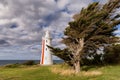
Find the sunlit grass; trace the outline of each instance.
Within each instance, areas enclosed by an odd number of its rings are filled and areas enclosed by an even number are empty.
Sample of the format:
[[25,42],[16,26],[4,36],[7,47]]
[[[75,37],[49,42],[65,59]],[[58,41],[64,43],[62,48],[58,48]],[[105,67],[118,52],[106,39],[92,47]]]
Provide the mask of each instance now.
[[51,66],[50,71],[56,74],[59,74],[65,76],[75,75],[76,76],[86,76],[84,77],[89,76],[87,77],[92,76],[97,76],[102,75],[102,71],[98,70],[86,71],[84,71],[84,70],[77,74],[75,72],[73,68],[69,67],[65,66],[67,67],[64,66],[64,67],[61,65],[53,65],[55,66]]
[[32,66],[26,66],[20,65],[18,66],[13,68],[5,67],[0,67],[0,80],[120,80],[120,65],[106,66],[102,67],[98,67],[94,66],[90,67],[91,66],[82,67],[82,69],[81,73],[77,74],[75,74],[74,70],[72,68],[65,65],[61,65],[45,66],[36,65]]

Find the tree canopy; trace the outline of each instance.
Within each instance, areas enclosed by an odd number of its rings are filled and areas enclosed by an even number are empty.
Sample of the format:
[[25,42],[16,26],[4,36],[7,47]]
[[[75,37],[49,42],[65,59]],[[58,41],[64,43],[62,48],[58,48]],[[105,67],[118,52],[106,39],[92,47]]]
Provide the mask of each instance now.
[[66,46],[66,48],[62,50],[59,48],[55,48],[51,47],[51,49],[55,55],[59,57],[69,64],[70,65],[72,65],[76,71],[77,72],[81,71],[80,70],[80,63],[82,58],[89,55],[96,53],[96,49],[99,49],[99,47],[108,45],[117,42],[117,38],[115,36],[114,31],[117,30],[117,25],[119,25],[120,23],[120,14],[117,14],[117,9],[119,9],[120,5],[120,0],[110,0],[109,2],[103,5],[99,4],[99,2],[95,2],[87,6],[89,7],[86,8],[82,8],[80,12],[80,13],[74,15],[73,17],[74,21],[69,22],[67,27],[66,28],[64,32],[64,35],[67,36],[63,38],[62,43],[64,43]]

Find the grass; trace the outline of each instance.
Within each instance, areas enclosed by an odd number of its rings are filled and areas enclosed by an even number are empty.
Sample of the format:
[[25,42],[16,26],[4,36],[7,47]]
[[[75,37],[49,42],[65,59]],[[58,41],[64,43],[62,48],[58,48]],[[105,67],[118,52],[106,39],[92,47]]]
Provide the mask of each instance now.
[[19,65],[21,66],[13,67],[5,67],[7,66],[0,67],[0,80],[120,80],[120,65],[114,65],[110,66],[98,67],[94,66],[90,67],[86,66],[82,67],[83,71],[80,73],[76,75],[72,69],[72,68],[65,66],[61,65],[45,66],[36,65],[32,66],[27,66]]

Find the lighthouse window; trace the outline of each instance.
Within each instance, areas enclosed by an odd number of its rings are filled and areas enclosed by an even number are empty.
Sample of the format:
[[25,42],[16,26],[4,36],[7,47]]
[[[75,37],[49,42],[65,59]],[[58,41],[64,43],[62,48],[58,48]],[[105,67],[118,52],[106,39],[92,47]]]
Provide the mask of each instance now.
[[46,49],[47,51],[47,48]]

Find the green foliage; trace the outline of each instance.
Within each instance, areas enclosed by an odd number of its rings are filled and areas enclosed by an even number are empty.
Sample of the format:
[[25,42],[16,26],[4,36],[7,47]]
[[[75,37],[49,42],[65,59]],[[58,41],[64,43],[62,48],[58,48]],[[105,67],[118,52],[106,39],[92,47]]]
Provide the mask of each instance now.
[[4,67],[9,68],[16,68],[20,67],[24,65],[27,66],[27,65],[30,66],[31,64],[31,66],[36,64],[35,61],[31,60],[27,61],[21,64],[19,63],[12,64],[8,64],[4,65]]
[[35,61],[31,60],[27,61],[24,63],[22,64],[25,65],[35,65]]
[[[117,29],[116,25],[120,24],[120,20],[115,19],[120,17],[119,15],[118,17],[117,15],[119,14],[115,14],[116,7],[117,9],[118,7],[116,6],[120,5],[118,4],[120,1],[118,0],[115,1],[111,1],[102,6],[100,6],[98,2],[95,2],[91,4],[85,9],[83,8],[79,14],[76,14],[74,18],[75,20],[71,22],[69,22],[69,26],[65,29],[65,32],[64,32],[67,37],[68,35],[68,38],[64,38],[63,41],[65,45],[66,43],[66,45],[71,42],[70,41],[68,42],[67,43],[68,39],[71,40],[72,43],[74,39],[75,40],[76,40],[82,37],[83,38],[84,38],[85,43],[84,47],[85,51],[89,51],[89,46],[93,47],[94,49],[92,50],[94,50],[100,46],[104,44],[107,44],[116,42],[116,39],[114,38],[114,34],[113,32]],[[116,15],[117,17],[113,17],[113,15]],[[113,3],[114,2],[114,5]],[[69,45],[68,46],[69,48]]]
[[103,59],[104,63],[109,64],[115,63],[113,64],[118,63],[120,62],[120,45],[118,44],[116,45],[109,46],[105,48],[105,54],[103,55],[104,61]]
[[86,66],[90,65],[88,66],[93,65],[98,65],[96,66],[100,65],[104,65],[103,60],[100,58],[103,58],[103,55],[101,54],[96,54],[91,56],[94,58],[90,59],[86,57],[82,58],[81,63],[81,65],[88,65]]
[[110,45],[106,47],[105,46],[104,53],[105,54],[98,54],[90,55],[94,58],[93,59],[89,59],[86,57],[82,58],[82,63],[80,64],[85,65],[100,65],[113,64],[119,64],[120,62],[120,44],[115,44],[117,45],[113,44],[115,45]]
[[[99,2],[95,2],[87,6],[89,7],[85,8],[82,8],[82,11],[81,9],[80,13],[74,15],[73,18],[74,20],[68,23],[69,24],[66,28],[64,32],[65,36],[68,36],[64,38],[63,37],[62,43],[64,43],[67,47],[67,48],[62,50],[57,48],[51,48],[54,54],[59,57],[63,59],[64,61],[68,62],[68,61],[72,63],[73,64],[78,61],[82,60],[82,58],[87,56],[90,55],[95,55],[98,60],[99,56],[97,54],[96,56],[96,51],[100,46],[107,47],[104,45],[109,45],[114,43],[117,42],[117,38],[115,36],[114,31],[118,29],[117,28],[116,26],[120,24],[120,15],[116,13],[116,11],[120,6],[120,0],[110,0],[109,2],[103,5],[100,5]],[[83,40],[83,42],[81,43],[81,40]],[[83,43],[83,46],[81,45]]]
[[62,59],[71,66],[73,65],[71,61],[73,61],[71,59],[73,56],[69,50],[68,49],[64,49],[62,50],[59,48],[55,48],[48,46],[51,50],[53,53],[53,55],[58,56],[60,56],[58,57]]
[[17,63],[15,64],[7,64],[3,67],[12,68],[16,68],[20,66],[21,65]]

